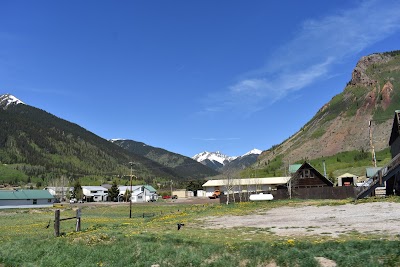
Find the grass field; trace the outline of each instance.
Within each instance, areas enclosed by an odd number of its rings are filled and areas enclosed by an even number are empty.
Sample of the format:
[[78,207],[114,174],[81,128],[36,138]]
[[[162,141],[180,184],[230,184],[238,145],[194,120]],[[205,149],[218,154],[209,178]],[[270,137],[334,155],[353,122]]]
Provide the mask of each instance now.
[[[0,266],[150,266],[154,265],[165,266],[320,266],[316,257],[321,257],[332,260],[339,266],[400,266],[400,247],[399,236],[364,235],[355,233],[334,238],[323,236],[301,237],[288,237],[276,236],[267,229],[249,228],[219,229],[206,229],[205,224],[201,219],[212,216],[217,217],[224,215],[244,215],[283,206],[320,205],[342,205],[351,201],[313,201],[288,200],[281,201],[250,203],[239,203],[227,205],[213,204],[196,204],[157,203],[146,205],[133,205],[133,218],[129,220],[129,205],[106,205],[82,207],[82,232],[74,232],[75,220],[61,221],[61,237],[54,237],[53,221],[55,208],[0,210]],[[65,205],[57,207],[61,210],[61,218],[74,217],[76,207]],[[186,224],[181,230],[177,231],[177,222]],[[400,202],[397,198],[382,201],[393,201]]]

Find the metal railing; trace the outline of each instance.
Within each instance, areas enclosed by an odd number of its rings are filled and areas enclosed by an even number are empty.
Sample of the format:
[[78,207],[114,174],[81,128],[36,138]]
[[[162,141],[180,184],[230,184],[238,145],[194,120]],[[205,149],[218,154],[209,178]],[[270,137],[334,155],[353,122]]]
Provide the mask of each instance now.
[[365,197],[369,192],[369,191],[374,190],[377,186],[378,188],[378,183],[381,184],[389,179],[392,175],[390,175],[393,170],[400,166],[400,154],[397,154],[391,161],[391,162],[379,170],[378,171],[375,175],[368,180],[360,187],[360,191],[357,195],[357,199]]

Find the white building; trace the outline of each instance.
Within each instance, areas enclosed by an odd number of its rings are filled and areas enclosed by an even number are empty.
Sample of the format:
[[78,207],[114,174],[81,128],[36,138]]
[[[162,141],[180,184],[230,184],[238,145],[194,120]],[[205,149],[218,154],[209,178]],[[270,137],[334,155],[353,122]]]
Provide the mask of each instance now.
[[277,189],[277,186],[284,185],[288,183],[291,177],[289,176],[287,177],[279,177],[257,178],[229,179],[213,180],[208,180],[203,186],[207,197],[212,196],[216,190],[219,190],[225,194],[227,194],[228,188],[230,188],[230,193],[244,193],[248,192],[251,193],[270,192]]
[[[134,202],[145,202],[156,201],[158,198],[156,191],[152,186],[148,185],[140,185],[138,186],[132,186],[132,190],[131,201]],[[119,191],[119,195],[118,197],[119,201],[124,201],[124,196],[127,190],[131,191],[131,187],[129,186],[120,186],[118,187]]]
[[57,199],[64,201],[66,200],[68,195],[71,195],[73,191],[73,187],[45,187],[44,190],[46,190],[53,196]]
[[90,202],[99,202],[106,201],[107,199],[108,193],[108,189],[104,187],[100,186],[81,186],[85,200],[85,201]]

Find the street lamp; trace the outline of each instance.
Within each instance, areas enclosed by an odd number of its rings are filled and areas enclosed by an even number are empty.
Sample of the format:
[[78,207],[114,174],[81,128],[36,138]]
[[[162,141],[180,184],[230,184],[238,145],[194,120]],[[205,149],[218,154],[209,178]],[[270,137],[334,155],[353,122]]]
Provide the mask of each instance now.
[[130,181],[130,195],[131,193],[130,202],[130,211],[129,218],[132,218],[132,178],[133,176],[132,167],[134,163],[133,162],[129,162],[131,168]]

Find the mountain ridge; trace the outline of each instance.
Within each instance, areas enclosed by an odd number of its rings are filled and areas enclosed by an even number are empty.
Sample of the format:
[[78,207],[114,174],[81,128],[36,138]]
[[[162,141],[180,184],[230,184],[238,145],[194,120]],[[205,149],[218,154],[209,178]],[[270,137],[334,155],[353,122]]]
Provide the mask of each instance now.
[[219,151],[214,152],[210,152],[206,151],[199,153],[192,157],[195,160],[209,167],[222,172],[230,172],[240,170],[245,168],[251,165],[256,162],[258,156],[262,151],[258,149],[254,149],[246,153],[241,156],[228,156],[224,154]]
[[352,72],[351,79],[347,84],[342,92],[333,97],[329,102],[322,106],[312,119],[308,122],[298,131],[278,145],[273,146],[261,154],[257,163],[252,167],[259,168],[268,168],[269,162],[277,158],[283,162],[293,162],[335,155],[340,152],[356,150],[361,151],[371,151],[371,146],[369,137],[371,129],[372,142],[376,150],[381,150],[388,147],[388,138],[390,134],[394,111],[400,107],[400,51],[384,52],[361,57]]
[[172,152],[168,151],[164,149],[151,146],[142,142],[126,139],[112,139],[109,141],[131,152],[143,156],[152,160],[160,164],[172,168],[176,172],[188,179],[201,179],[209,176],[213,176],[219,174],[218,172],[188,157]]
[[[85,177],[107,177],[111,180],[116,177],[123,177],[130,173],[128,162],[137,162],[135,173],[143,179],[150,177],[169,180],[185,180],[184,176],[178,174],[171,168],[164,166],[145,157],[130,152],[100,137],[76,124],[57,117],[45,111],[26,104],[22,105],[13,95],[1,95],[0,122],[2,129],[0,133],[0,168],[12,168],[24,174],[26,179],[45,183],[54,178],[64,175],[73,180]],[[0,177],[3,182],[21,182],[12,177]]]

